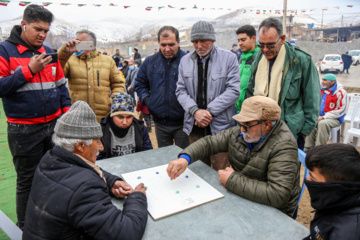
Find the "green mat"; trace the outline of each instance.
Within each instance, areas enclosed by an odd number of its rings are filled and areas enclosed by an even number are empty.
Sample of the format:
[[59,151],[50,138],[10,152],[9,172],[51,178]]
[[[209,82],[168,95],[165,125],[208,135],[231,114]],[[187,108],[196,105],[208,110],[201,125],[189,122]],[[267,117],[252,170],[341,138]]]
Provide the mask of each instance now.
[[[0,207],[1,211],[5,213],[13,222],[17,222],[16,213],[16,174],[14,166],[12,161],[12,157],[8,146],[7,135],[7,121],[5,116],[1,98],[0,101],[0,114],[1,112],[0,121]],[[0,239],[9,239],[4,232],[0,230]]]

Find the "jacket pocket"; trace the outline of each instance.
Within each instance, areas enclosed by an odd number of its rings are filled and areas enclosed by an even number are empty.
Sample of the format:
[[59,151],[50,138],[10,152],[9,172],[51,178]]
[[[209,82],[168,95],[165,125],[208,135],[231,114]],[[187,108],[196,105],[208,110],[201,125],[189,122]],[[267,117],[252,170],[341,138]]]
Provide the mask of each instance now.
[[211,80],[212,81],[208,81],[208,85],[209,83],[210,82],[210,86],[208,89],[208,97],[209,99],[208,104],[218,96],[222,94],[226,89],[226,81],[227,75],[224,71],[224,73],[213,73],[211,76]]
[[305,120],[304,111],[301,109],[294,114],[286,114],[285,112],[285,121],[289,128],[292,132],[297,134],[301,132],[303,125],[304,127]]
[[287,92],[286,99],[298,99],[300,94],[301,84],[301,73],[297,73],[294,79],[292,79],[289,85],[288,94]]

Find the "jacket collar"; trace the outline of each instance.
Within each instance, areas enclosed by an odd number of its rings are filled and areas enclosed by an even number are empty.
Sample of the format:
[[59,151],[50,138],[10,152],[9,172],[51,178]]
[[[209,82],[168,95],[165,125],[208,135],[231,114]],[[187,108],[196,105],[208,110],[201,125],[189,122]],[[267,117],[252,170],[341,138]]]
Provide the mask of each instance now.
[[167,61],[171,61],[170,62],[174,61],[180,56],[180,52],[182,51],[180,48],[179,46],[177,54],[172,58],[170,59],[165,58],[165,57],[162,53],[161,51],[157,51],[159,52],[155,54],[160,54],[158,55],[162,56],[163,59]]
[[331,88],[327,89],[322,89],[327,95],[331,94],[331,96],[334,96],[336,92],[338,87],[336,81],[335,83]]

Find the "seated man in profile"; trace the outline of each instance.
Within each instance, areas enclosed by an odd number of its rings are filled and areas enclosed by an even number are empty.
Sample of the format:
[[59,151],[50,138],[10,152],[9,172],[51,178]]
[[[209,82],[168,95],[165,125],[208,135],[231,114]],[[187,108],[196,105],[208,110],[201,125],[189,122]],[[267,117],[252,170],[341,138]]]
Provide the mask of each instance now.
[[[25,226],[23,233],[23,239],[141,239],[144,233],[147,221],[147,200],[145,194],[146,189],[142,182],[134,189],[120,178],[101,169],[95,165],[97,153],[103,149],[100,139],[102,136],[101,125],[97,122],[96,115],[85,101],[77,101],[71,106],[70,110],[57,121],[54,131],[53,140],[55,147],[47,152],[41,160],[35,172],[33,183],[27,206]],[[122,211],[112,204],[110,194],[117,197],[127,197]]]
[[310,194],[311,201],[311,205],[316,211],[310,226],[310,234],[306,239],[340,240],[344,239],[349,240],[360,240],[360,156],[358,151],[351,145],[339,144],[318,145],[308,151],[306,159],[306,165],[310,172],[308,177],[305,182]]
[[293,135],[285,123],[280,119],[281,109],[275,101],[269,98],[262,96],[255,96],[244,100],[242,107],[241,112],[233,117],[238,122],[237,126],[228,129],[216,135],[207,136],[195,142],[183,150],[179,155],[179,159],[170,162],[167,171],[170,178],[174,179],[184,172],[189,163],[220,152],[228,152],[231,166],[223,170],[218,170],[220,183],[230,191],[242,197],[255,202],[272,206],[291,216],[295,210],[300,193],[299,178],[299,165],[297,143]]
[[126,155],[151,149],[153,149],[147,129],[144,124],[144,122],[135,118],[134,109],[134,100],[128,93],[120,93],[112,96],[112,103],[110,113],[106,118],[102,118],[100,123],[102,128],[103,136],[101,140],[104,146],[104,150],[99,155],[97,159],[109,158],[113,157]]

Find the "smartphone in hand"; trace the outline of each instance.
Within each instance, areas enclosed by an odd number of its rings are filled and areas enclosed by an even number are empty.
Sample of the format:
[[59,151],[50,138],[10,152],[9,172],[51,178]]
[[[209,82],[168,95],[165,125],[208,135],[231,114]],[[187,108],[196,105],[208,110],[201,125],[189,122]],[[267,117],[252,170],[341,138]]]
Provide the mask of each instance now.
[[95,45],[93,41],[82,41],[80,42],[75,45],[75,49],[78,50],[94,50],[96,49]]
[[51,62],[49,64],[53,63],[57,63],[58,59],[58,54],[56,53],[47,53],[44,58],[48,58],[46,57],[51,56],[52,58]]

